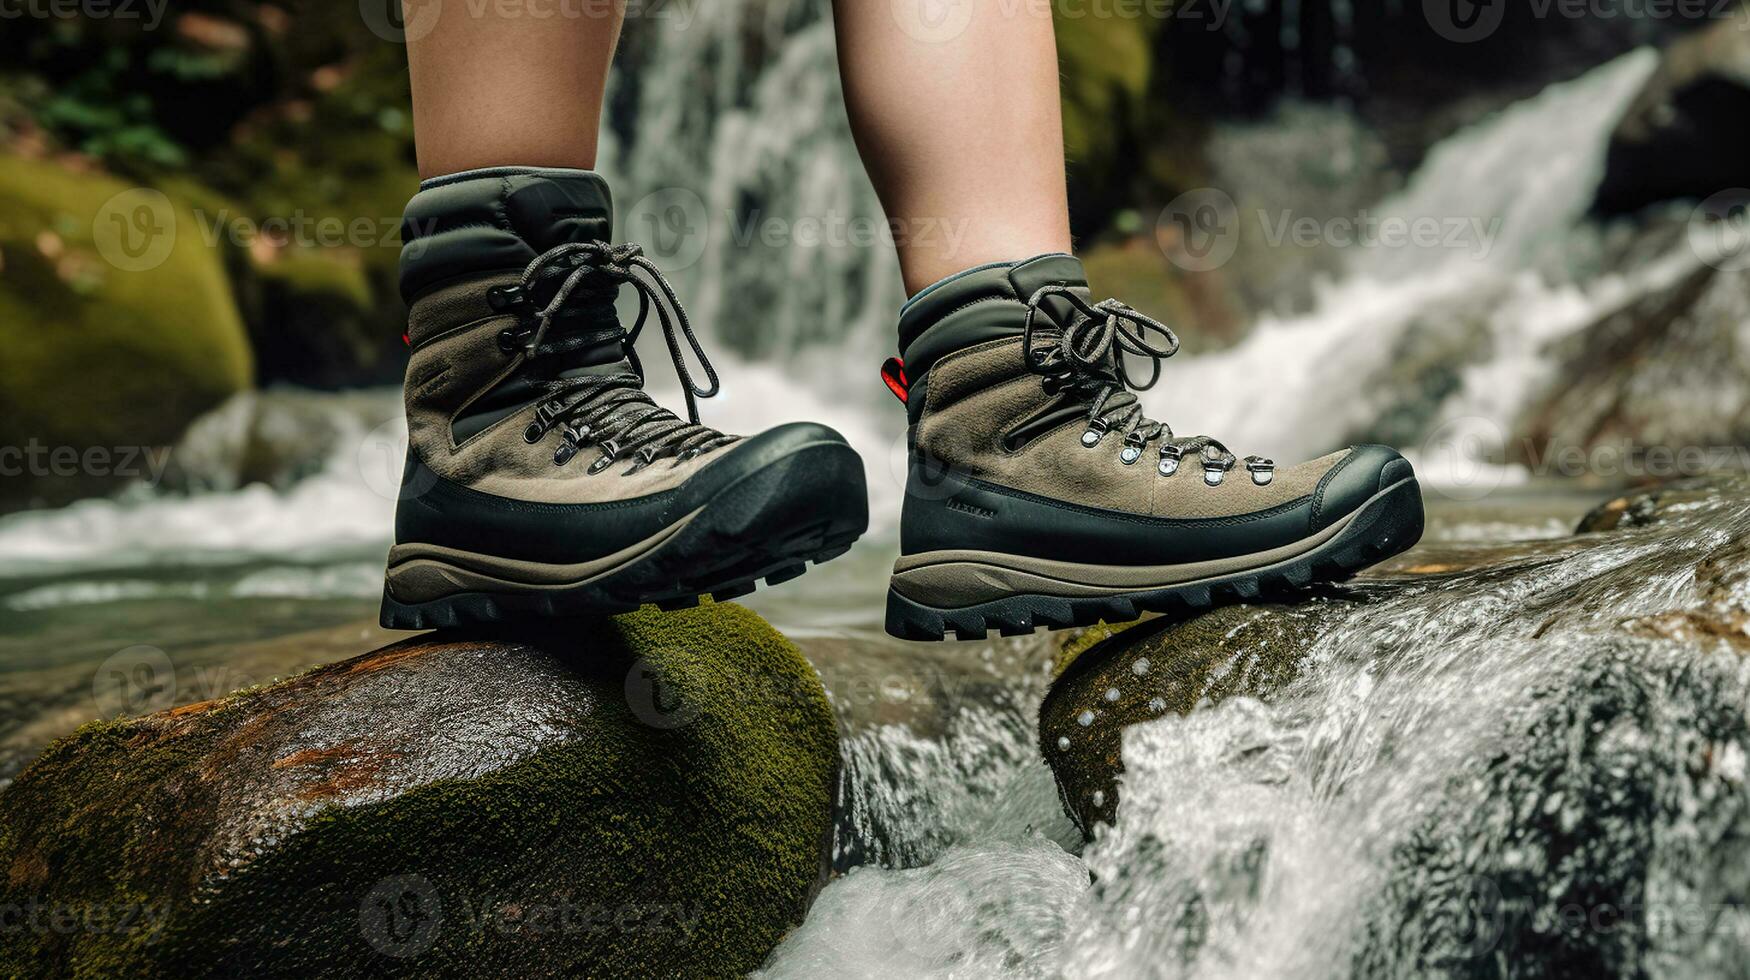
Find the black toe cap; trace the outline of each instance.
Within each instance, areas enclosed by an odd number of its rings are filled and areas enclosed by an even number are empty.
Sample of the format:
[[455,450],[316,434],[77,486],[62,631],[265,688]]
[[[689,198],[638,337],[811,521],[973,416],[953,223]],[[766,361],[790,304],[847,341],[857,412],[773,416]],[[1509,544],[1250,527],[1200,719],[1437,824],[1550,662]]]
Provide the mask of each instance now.
[[734,468],[744,473],[768,465],[804,449],[825,444],[849,447],[842,435],[827,426],[809,422],[795,422],[780,425],[743,439],[724,455],[725,460],[735,459]]
[[1410,463],[1394,449],[1380,445],[1361,445],[1355,447],[1322,478],[1314,494],[1312,514],[1312,531],[1317,532],[1359,509],[1380,492],[1406,479],[1414,479],[1414,473]]

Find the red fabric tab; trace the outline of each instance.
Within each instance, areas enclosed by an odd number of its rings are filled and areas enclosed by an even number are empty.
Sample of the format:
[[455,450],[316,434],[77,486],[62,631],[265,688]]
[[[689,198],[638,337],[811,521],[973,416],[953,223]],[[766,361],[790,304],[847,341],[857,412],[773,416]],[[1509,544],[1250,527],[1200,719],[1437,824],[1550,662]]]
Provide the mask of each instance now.
[[909,383],[905,373],[903,361],[899,357],[888,358],[881,368],[881,377],[887,386],[902,403],[907,403]]
[[411,347],[410,333],[405,332],[401,335],[405,346]]

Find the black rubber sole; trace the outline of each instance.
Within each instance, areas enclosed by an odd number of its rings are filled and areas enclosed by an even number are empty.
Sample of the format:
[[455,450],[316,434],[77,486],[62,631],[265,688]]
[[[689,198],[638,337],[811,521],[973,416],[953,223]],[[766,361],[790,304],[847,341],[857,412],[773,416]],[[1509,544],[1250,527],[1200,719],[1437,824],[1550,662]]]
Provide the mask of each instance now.
[[818,564],[844,554],[869,526],[866,481],[861,459],[848,445],[823,443],[801,449],[742,478],[716,495],[688,525],[647,555],[598,579],[569,588],[500,592],[464,592],[420,603],[401,603],[385,588],[379,620],[385,629],[419,630],[540,618],[579,618],[622,614],[650,604],[669,610],[696,607],[704,596],[723,601],[753,593],[760,579],[772,586],[804,574],[809,562]]
[[1135,620],[1145,612],[1173,613],[1256,599],[1267,593],[1287,592],[1319,582],[1342,581],[1365,568],[1410,549],[1420,538],[1424,524],[1424,512],[1418,482],[1408,477],[1377,495],[1332,539],[1299,557],[1254,570],[1155,590],[1102,597],[1072,598],[1022,594],[967,607],[942,609],[922,605],[889,588],[885,626],[888,633],[902,639],[942,641],[950,632],[959,640],[983,640],[993,628],[1005,636],[1027,635],[1042,627],[1053,630]]

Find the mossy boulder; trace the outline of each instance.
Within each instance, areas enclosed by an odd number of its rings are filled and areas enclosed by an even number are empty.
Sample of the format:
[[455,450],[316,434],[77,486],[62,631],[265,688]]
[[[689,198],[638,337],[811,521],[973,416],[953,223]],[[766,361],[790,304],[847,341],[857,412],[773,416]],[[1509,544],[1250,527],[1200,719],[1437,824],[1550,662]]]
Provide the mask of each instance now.
[[0,342],[0,447],[41,448],[33,459],[8,460],[11,472],[0,483],[0,505],[36,499],[55,504],[149,474],[141,449],[169,445],[192,419],[251,383],[252,355],[232,295],[221,251],[206,244],[191,210],[158,191],[37,161],[6,157],[0,161]]
[[0,904],[29,911],[25,928],[0,947],[0,973],[11,976],[410,975],[737,976],[757,966],[805,910],[823,878],[839,764],[833,718],[818,677],[791,643],[741,606],[710,605],[676,614],[646,612],[516,636],[425,635],[267,687],[132,720],[94,723],[54,745],[0,796]]

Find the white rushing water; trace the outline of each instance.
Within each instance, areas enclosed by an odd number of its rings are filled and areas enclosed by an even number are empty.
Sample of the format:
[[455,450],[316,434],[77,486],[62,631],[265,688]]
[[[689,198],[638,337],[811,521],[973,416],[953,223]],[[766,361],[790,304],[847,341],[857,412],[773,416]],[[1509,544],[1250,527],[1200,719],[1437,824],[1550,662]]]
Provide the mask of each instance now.
[[[1584,213],[1601,176],[1606,140],[1616,121],[1657,63],[1657,54],[1644,49],[1513,107],[1436,145],[1406,188],[1374,210],[1377,220],[1423,223],[1440,231],[1440,244],[1354,248],[1346,277],[1321,287],[1313,312],[1292,318],[1267,317],[1231,350],[1171,362],[1166,383],[1144,395],[1155,417],[1169,419],[1178,431],[1211,433],[1241,451],[1258,451],[1286,459],[1310,458],[1344,442],[1379,419],[1403,385],[1391,383],[1393,361],[1412,329],[1452,329],[1443,319],[1481,318],[1485,324],[1462,388],[1443,405],[1432,431],[1456,439],[1455,425],[1487,428],[1497,446],[1524,400],[1545,377],[1540,351],[1550,341],[1588,324],[1624,297],[1670,278],[1675,268],[1640,269],[1632,283],[1610,278],[1578,286],[1547,281],[1538,266],[1558,258]],[[1443,482],[1430,468],[1451,460],[1417,459],[1424,481]],[[1677,256],[1680,268],[1694,264],[1693,255]]]

